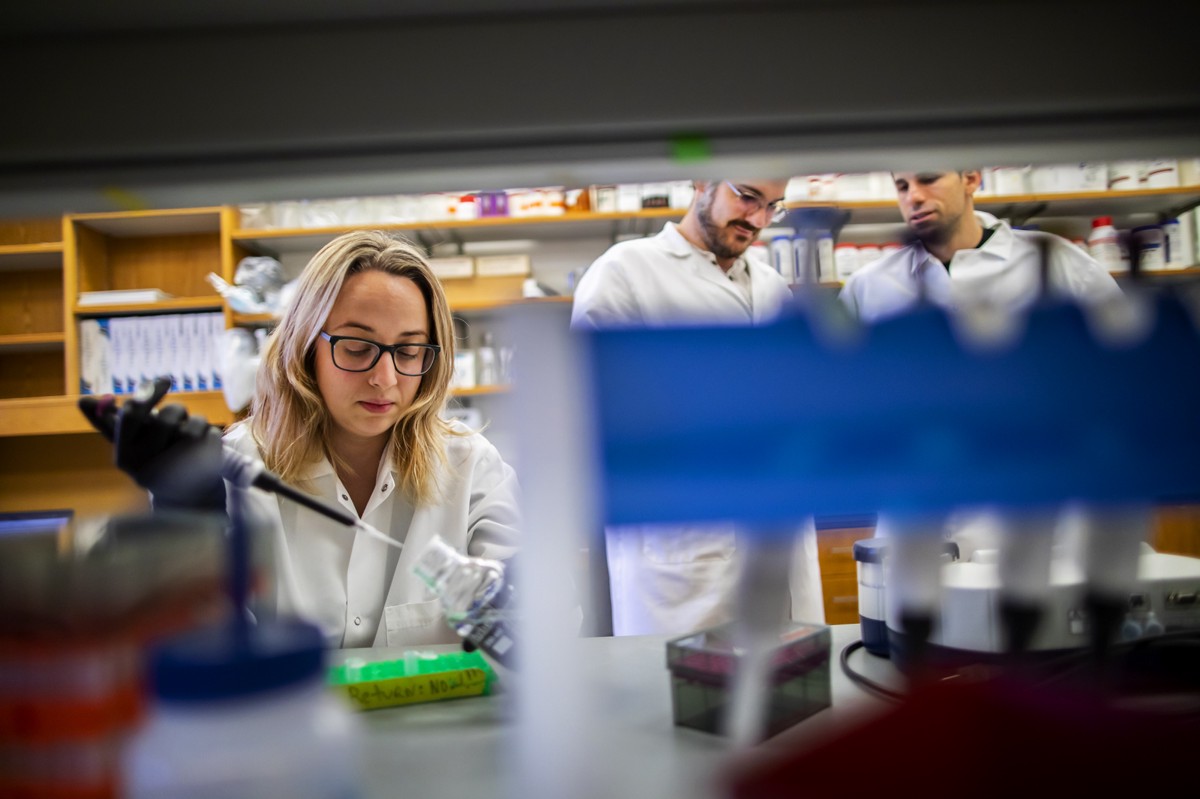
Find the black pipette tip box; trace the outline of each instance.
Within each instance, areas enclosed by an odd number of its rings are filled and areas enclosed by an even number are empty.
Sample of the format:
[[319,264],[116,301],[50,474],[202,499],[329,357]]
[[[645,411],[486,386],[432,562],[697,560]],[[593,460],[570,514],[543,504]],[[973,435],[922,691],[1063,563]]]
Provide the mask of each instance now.
[[[743,652],[733,644],[733,624],[725,624],[672,640],[667,643],[667,663],[671,676],[674,724],[721,735],[732,692],[733,676]],[[830,658],[830,631],[827,625],[789,623],[780,634],[778,645],[771,650],[771,684],[767,696],[766,735],[771,737],[831,705]]]

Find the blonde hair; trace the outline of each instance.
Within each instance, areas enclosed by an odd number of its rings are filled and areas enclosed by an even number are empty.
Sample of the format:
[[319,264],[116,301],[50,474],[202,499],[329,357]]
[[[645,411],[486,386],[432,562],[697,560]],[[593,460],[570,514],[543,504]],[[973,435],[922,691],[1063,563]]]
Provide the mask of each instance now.
[[439,465],[446,463],[445,435],[454,432],[440,415],[448,396],[454,361],[454,340],[451,314],[442,288],[421,251],[409,242],[378,231],[356,231],[336,237],[314,255],[299,278],[297,291],[263,350],[250,417],[246,421],[267,467],[289,483],[297,481],[309,465],[326,456],[340,472],[350,466],[335,455],[329,443],[334,422],[318,390],[315,374],[316,342],[347,277],[373,269],[412,280],[424,296],[430,327],[430,343],[441,345],[441,351],[421,382],[413,402],[393,427],[387,449],[398,473],[401,490],[416,504],[432,501],[436,494],[435,476]]

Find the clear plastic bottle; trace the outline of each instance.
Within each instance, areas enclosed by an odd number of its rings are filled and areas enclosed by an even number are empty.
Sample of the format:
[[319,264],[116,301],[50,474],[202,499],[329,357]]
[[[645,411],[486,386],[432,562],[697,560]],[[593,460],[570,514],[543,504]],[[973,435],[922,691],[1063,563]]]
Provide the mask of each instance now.
[[476,349],[477,371],[477,378],[479,386],[492,386],[501,382],[499,375],[497,351],[494,344],[494,338],[491,330],[483,333],[482,344]]
[[145,724],[132,739],[122,758],[123,795],[129,799],[232,799],[244,797],[287,797],[291,799],[353,799],[362,795],[360,761],[362,736],[358,720],[346,704],[326,688],[323,637],[314,626],[297,622],[271,622],[240,631],[229,626],[207,629],[170,641],[156,653],[151,668],[155,699]]
[[504,666],[512,667],[513,643],[505,618],[515,605],[511,584],[505,580],[506,565],[498,561],[467,556],[458,552],[436,534],[413,568],[416,575],[437,594],[447,619],[464,640],[464,647],[470,651],[478,648]]

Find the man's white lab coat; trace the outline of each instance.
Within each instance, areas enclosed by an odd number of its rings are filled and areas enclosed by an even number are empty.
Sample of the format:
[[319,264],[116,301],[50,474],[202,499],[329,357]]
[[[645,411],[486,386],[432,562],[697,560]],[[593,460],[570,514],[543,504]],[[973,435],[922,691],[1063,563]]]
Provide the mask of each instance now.
[[[591,265],[577,286],[572,314],[572,327],[662,326],[683,323],[756,324],[771,321],[792,298],[787,281],[763,261],[743,256],[731,271],[746,269],[749,275],[749,297],[719,268],[713,255],[693,247],[670,222],[657,236],[617,243]],[[730,620],[734,609],[734,594],[740,564],[733,525],[712,526],[628,526],[606,530],[614,634],[682,634]],[[802,621],[825,621],[814,528],[810,519],[799,531],[791,571],[791,617]]]

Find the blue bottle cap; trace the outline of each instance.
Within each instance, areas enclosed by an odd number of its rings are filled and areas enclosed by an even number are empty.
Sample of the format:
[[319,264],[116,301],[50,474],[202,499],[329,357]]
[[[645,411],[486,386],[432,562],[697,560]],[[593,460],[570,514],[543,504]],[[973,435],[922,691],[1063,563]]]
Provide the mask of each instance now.
[[165,702],[196,703],[240,697],[280,688],[322,676],[325,662],[323,635],[314,625],[298,621],[278,621],[249,626],[242,635],[231,623],[210,627],[169,639],[156,649],[152,655],[151,678],[155,696]]
[[853,552],[854,558],[857,562],[872,563],[881,563],[886,553],[888,538],[871,538],[853,542]]
[[[853,547],[854,558],[857,562],[870,563],[882,563],[886,556],[890,538],[884,537],[875,537],[854,542]],[[945,541],[943,547],[943,553],[948,554],[956,561],[959,557],[959,547],[954,541]]]

